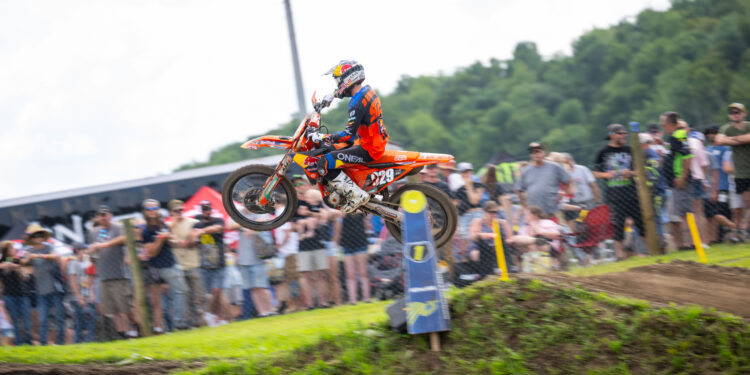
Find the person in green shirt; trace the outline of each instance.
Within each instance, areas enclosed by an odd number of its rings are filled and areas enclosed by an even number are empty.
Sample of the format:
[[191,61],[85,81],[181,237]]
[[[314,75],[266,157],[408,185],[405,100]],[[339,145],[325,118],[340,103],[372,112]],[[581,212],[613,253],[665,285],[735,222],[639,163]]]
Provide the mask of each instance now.
[[745,106],[741,103],[733,103],[728,106],[728,115],[730,122],[720,127],[719,133],[715,139],[714,144],[719,145],[729,145],[732,149],[732,158],[735,169],[734,174],[736,186],[736,193],[741,196],[744,203],[744,208],[741,217],[744,217],[744,212],[750,205],[750,122],[745,121],[747,114]]

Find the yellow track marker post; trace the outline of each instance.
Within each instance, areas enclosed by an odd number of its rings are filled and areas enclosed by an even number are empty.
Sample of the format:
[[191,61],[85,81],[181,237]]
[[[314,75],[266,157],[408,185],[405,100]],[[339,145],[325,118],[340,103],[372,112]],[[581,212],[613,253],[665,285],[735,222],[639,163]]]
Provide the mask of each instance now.
[[500,280],[508,282],[509,278],[506,260],[504,255],[504,251],[501,234],[499,227],[499,219],[493,219],[493,230],[495,234],[495,247],[496,255],[498,263],[498,267],[501,271],[501,275]]
[[696,251],[697,254],[701,263],[707,263],[707,259],[703,248],[702,243],[699,232],[698,232],[695,220],[693,213],[687,213],[687,219],[689,227]]

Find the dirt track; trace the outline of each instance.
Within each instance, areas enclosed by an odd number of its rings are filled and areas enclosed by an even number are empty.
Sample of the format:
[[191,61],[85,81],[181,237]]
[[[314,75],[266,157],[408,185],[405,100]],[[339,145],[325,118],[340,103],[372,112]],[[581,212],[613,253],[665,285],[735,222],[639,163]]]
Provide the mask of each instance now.
[[555,283],[578,284],[589,290],[600,291],[649,301],[661,304],[672,302],[684,305],[693,304],[717,309],[750,319],[750,269],[709,265],[686,261],[674,261],[670,263],[638,267],[623,272],[587,277],[578,277],[561,274],[553,274],[533,275],[533,278]]
[[127,365],[123,366],[98,364],[76,365],[42,365],[20,364],[0,364],[0,375],[10,374],[17,375],[35,374],[52,375],[97,375],[101,374],[106,375],[135,375],[158,374],[168,374],[180,370],[185,370],[193,368],[202,367],[200,363],[192,364],[177,362],[167,362],[159,361],[157,362]]

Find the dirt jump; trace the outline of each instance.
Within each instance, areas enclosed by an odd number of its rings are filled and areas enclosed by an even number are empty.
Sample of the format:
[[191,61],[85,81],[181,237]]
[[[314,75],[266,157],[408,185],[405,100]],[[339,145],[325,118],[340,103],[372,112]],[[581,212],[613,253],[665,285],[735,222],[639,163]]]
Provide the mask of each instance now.
[[534,278],[553,283],[578,284],[585,289],[644,300],[657,304],[666,304],[673,302],[682,305],[695,305],[715,308],[720,311],[731,313],[750,320],[750,269],[735,267],[725,267],[678,260],[668,263],[637,267],[621,272],[589,277],[577,277],[564,274],[538,274],[520,276],[524,278]]

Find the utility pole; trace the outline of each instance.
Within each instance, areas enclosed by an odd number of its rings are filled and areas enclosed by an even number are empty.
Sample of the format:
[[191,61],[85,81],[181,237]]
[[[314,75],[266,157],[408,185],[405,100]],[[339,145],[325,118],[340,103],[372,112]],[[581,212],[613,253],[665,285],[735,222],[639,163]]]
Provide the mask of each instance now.
[[284,0],[289,36],[291,49],[292,59],[294,69],[298,103],[299,107],[299,112],[298,117],[301,119],[307,113],[304,95],[304,91],[302,82],[301,71],[297,49],[296,40],[291,9],[290,0]]

